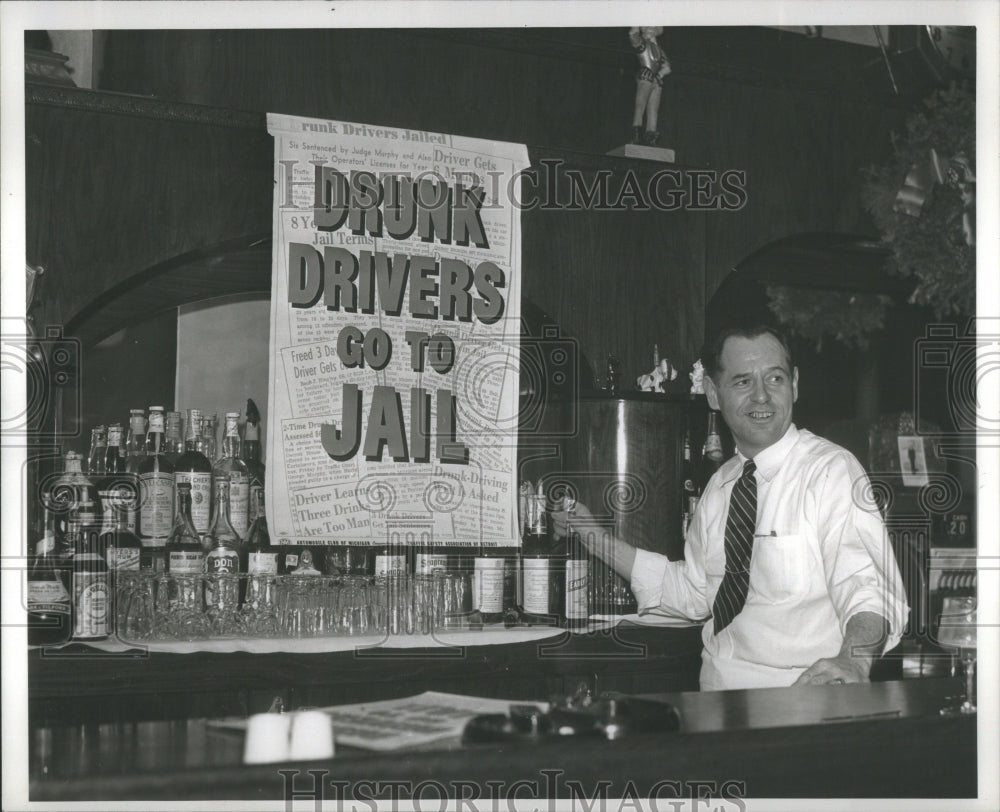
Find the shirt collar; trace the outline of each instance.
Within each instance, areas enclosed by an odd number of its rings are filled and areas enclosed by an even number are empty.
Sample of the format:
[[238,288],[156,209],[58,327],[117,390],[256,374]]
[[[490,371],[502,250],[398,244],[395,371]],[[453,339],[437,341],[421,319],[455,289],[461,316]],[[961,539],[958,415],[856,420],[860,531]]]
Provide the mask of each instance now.
[[[797,441],[799,434],[797,427],[792,422],[780,440],[759,452],[753,459],[758,475],[765,481],[770,481],[778,471],[790,451]],[[739,476],[749,458],[745,457],[737,448],[737,453],[724,465],[723,481],[727,483]]]

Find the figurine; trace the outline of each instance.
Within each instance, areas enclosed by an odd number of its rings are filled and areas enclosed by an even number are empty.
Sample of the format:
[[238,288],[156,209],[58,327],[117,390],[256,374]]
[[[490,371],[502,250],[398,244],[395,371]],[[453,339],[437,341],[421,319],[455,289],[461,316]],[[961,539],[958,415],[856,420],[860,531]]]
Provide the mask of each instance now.
[[[637,55],[640,65],[636,78],[636,91],[633,121],[633,144],[655,145],[659,139],[658,124],[658,114],[663,78],[671,72],[671,67],[656,38],[663,32],[662,26],[654,27],[632,27],[629,31],[629,38],[632,46]],[[643,132],[643,121],[645,117],[645,129]]]

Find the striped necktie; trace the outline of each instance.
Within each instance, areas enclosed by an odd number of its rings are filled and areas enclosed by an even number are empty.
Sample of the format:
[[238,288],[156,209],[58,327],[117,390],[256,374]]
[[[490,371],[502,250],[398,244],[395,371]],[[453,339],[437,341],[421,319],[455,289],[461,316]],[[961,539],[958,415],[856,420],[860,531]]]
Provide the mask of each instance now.
[[756,483],[754,475],[756,465],[751,459],[745,463],[742,474],[735,484],[732,491],[724,538],[726,559],[725,573],[713,604],[714,633],[718,635],[739,613],[745,604],[749,582],[749,573],[756,521],[757,503]]

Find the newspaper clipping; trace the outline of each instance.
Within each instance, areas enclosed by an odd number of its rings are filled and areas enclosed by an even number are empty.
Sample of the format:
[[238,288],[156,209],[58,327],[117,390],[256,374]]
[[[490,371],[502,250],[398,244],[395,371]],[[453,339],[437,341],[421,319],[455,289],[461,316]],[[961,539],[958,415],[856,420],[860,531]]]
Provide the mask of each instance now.
[[516,472],[520,306],[520,212],[511,193],[528,162],[526,146],[426,132],[269,113],[268,128],[275,140],[275,165],[267,492],[269,525],[276,544],[375,544],[393,537],[404,543],[431,535],[434,545],[517,545]]

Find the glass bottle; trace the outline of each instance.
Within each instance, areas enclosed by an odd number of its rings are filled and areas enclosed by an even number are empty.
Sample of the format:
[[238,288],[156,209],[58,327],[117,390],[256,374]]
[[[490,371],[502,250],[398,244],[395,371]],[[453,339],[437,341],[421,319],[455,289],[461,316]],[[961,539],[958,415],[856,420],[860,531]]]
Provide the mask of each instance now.
[[575,534],[571,533],[566,540],[566,553],[564,587],[564,607],[561,614],[567,628],[581,628],[587,625],[590,614],[590,557],[581,539]]
[[168,411],[165,417],[165,441],[164,452],[167,458],[173,463],[184,453],[185,449],[184,438],[182,434],[182,422],[181,413],[177,411]]
[[114,474],[123,473],[126,469],[126,454],[121,423],[113,423],[108,426],[108,437],[105,451],[104,472],[108,474]]
[[192,521],[192,506],[191,485],[185,481],[177,485],[177,509],[173,525],[166,546],[166,568],[168,572],[189,575],[203,573],[205,553],[200,537]]
[[497,623],[502,622],[505,608],[505,594],[507,557],[503,548],[482,545],[474,561],[474,583],[473,608],[479,611],[484,624]]
[[130,409],[129,428],[126,441],[126,469],[133,473],[138,473],[138,468],[142,460],[146,455],[146,422],[144,409]]
[[161,571],[165,569],[165,555],[164,548],[171,529],[174,516],[174,466],[167,458],[164,450],[165,438],[164,411],[162,407],[151,406],[149,412],[149,426],[146,445],[146,456],[142,458],[138,468],[141,500],[139,528],[139,536],[143,545],[143,567]]
[[242,548],[241,538],[231,523],[230,482],[227,474],[217,474],[214,478],[214,488],[216,496],[215,510],[210,529],[204,538],[202,546],[205,553],[205,571],[211,574],[218,573],[238,573],[240,569],[240,559]]
[[698,478],[693,461],[689,433],[685,432],[683,444],[683,451],[681,477],[682,485],[682,503],[681,507],[682,525],[682,537],[686,537],[687,528],[699,498]]
[[205,447],[202,452],[207,456],[209,460],[214,462],[217,458],[217,442],[218,420],[217,415],[214,414],[210,415],[203,415],[203,419],[202,432],[205,443]]
[[179,493],[180,484],[188,484],[190,488],[192,523],[201,537],[209,531],[212,515],[212,464],[201,450],[204,442],[200,434],[203,418],[200,409],[188,409],[185,451],[175,462],[175,490]]
[[57,645],[68,641],[72,631],[72,603],[65,582],[66,574],[57,553],[55,517],[51,509],[43,506],[43,528],[41,537],[36,545],[27,576],[27,632],[29,645]]
[[242,460],[238,412],[226,412],[226,424],[221,456],[213,466],[213,477],[224,473],[229,483],[229,496],[231,515],[231,522],[240,539],[245,537],[249,527],[248,516],[249,484],[250,476],[246,463]]
[[718,413],[713,410],[708,413],[708,425],[705,443],[703,448],[699,481],[700,489],[704,489],[712,475],[718,470],[724,460],[724,454],[721,439],[718,428]]
[[110,590],[107,564],[100,548],[100,537],[96,502],[86,501],[76,505],[71,520],[74,549],[72,569],[73,639],[84,641],[105,639],[109,635],[110,609]]
[[86,503],[92,505],[95,512],[99,503],[99,494],[95,485],[83,472],[83,458],[79,453],[71,451],[64,456],[64,471],[57,479],[50,492],[50,504],[56,515],[57,555],[62,558],[70,558],[75,553],[74,542],[70,524],[79,505]]
[[104,425],[99,425],[92,428],[91,441],[87,467],[87,473],[90,475],[104,475],[106,463],[105,458],[108,443],[108,428]]
[[255,494],[257,502],[255,508],[256,517],[248,533],[247,540],[245,546],[246,560],[245,571],[250,574],[260,574],[277,575],[279,565],[279,549],[271,545],[264,502],[264,494],[262,490]]
[[253,522],[256,518],[256,506],[259,504],[256,497],[258,491],[263,495],[265,479],[265,466],[261,459],[260,434],[260,412],[252,399],[248,399],[246,409],[247,416],[244,432],[243,458],[247,465],[249,472],[249,522]]
[[127,483],[119,482],[109,489],[105,503],[105,516],[110,513],[111,528],[101,533],[100,542],[109,571],[132,570],[140,570],[142,546],[139,538],[128,528],[127,517],[129,509],[138,499],[138,495],[134,488]]
[[544,493],[540,482],[537,492],[527,498],[527,519],[525,531],[522,538],[522,586],[523,590],[522,605],[526,620],[540,622],[556,620],[562,614],[563,602],[562,595],[563,575],[555,543],[549,532]]
[[385,544],[374,546],[373,551],[373,561],[372,572],[377,577],[384,577],[392,575],[401,575],[408,572],[407,547],[403,544],[398,532],[393,532],[389,540]]
[[415,575],[431,575],[436,572],[441,572],[449,570],[450,558],[448,546],[432,544],[431,531],[421,531],[419,541],[416,547],[413,562],[413,570]]

